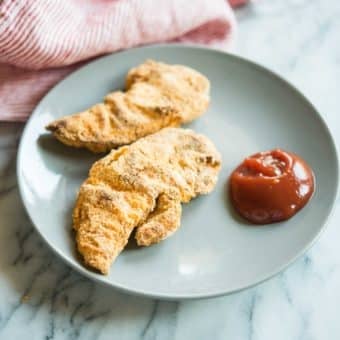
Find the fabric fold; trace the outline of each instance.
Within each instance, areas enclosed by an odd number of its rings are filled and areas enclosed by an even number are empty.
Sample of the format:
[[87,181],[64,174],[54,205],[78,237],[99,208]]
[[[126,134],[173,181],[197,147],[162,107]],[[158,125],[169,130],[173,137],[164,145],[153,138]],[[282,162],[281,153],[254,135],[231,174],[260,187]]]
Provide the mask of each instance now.
[[[0,4],[0,120],[13,121],[25,121],[37,103],[53,85],[91,58],[135,46],[163,42],[185,42],[208,45],[225,49],[230,48],[234,40],[236,27],[234,14],[228,2],[224,0],[197,0],[193,1],[181,0],[117,0],[113,1],[103,0],[90,1],[68,0],[55,1],[51,0],[3,0]],[[231,4],[237,6],[246,0],[230,0]]]

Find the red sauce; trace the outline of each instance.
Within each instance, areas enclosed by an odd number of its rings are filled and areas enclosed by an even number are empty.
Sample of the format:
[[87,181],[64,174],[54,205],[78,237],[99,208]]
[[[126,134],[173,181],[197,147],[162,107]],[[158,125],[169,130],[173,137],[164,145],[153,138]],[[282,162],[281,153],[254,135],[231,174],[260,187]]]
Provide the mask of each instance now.
[[257,224],[266,224],[280,221],[288,219],[305,206],[311,197],[314,191],[314,176],[312,171],[306,162],[296,155],[276,148],[275,150],[257,153],[247,158],[235,169],[230,178],[230,191],[232,203],[237,211],[245,218],[251,222]]

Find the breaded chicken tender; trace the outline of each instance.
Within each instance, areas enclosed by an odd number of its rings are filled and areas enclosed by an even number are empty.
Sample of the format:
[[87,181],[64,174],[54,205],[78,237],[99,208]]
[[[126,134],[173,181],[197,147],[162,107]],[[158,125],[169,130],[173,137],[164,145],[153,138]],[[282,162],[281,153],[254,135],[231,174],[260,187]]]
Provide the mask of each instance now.
[[73,225],[76,232],[76,241],[78,249],[86,264],[106,275],[112,263],[125,246],[133,229],[137,227],[135,235],[138,245],[147,246],[165,239],[176,231],[180,225],[181,213],[181,203],[186,203],[198,195],[210,193],[215,186],[221,163],[221,158],[215,147],[209,139],[190,130],[177,128],[166,128],[156,133],[143,138],[128,146],[121,147],[95,163],[91,168],[88,179],[81,186],[73,214]]
[[83,112],[64,117],[49,124],[46,129],[52,132],[54,136],[64,144],[75,147],[84,147],[94,152],[103,152],[108,151],[116,147],[129,144],[144,136],[154,133],[165,127],[178,126],[193,120],[204,113],[208,106],[210,85],[208,79],[198,72],[188,67],[177,65],[170,65],[150,60],[131,70],[127,75],[125,92],[117,91],[111,93],[106,96],[103,103],[97,104]]

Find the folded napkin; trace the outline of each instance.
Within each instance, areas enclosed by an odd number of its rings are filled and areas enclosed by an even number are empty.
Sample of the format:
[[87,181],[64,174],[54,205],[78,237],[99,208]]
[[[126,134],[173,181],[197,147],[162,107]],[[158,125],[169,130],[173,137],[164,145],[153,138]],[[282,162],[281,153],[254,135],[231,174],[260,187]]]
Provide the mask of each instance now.
[[25,121],[39,100],[54,84],[88,60],[97,56],[138,45],[160,42],[187,42],[207,45],[227,49],[232,45],[235,34],[235,19],[230,5],[237,6],[244,4],[247,0],[204,0],[91,0],[1,0],[0,5],[0,121]]

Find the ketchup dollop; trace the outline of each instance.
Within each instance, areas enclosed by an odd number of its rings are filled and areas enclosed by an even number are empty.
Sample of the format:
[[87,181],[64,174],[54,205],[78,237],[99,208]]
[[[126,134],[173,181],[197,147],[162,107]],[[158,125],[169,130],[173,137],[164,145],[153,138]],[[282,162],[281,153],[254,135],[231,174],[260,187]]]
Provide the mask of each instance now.
[[312,170],[306,162],[295,154],[279,149],[257,153],[247,158],[235,169],[231,175],[229,184],[230,188],[231,201],[239,214],[254,224],[268,224],[288,219],[305,206],[311,197],[314,191],[314,176]]

